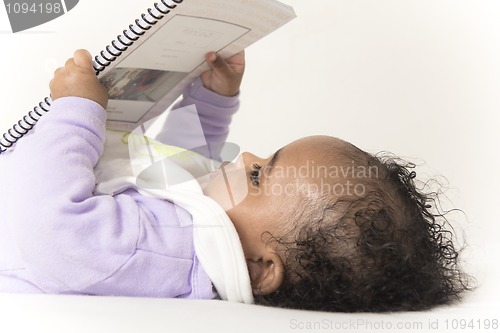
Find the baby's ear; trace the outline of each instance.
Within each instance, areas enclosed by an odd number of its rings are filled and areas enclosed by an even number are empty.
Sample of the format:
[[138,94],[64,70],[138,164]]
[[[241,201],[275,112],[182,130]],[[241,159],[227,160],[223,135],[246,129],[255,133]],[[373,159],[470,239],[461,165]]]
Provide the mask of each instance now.
[[257,260],[247,259],[247,263],[250,275],[253,293],[255,295],[266,295],[278,290],[282,283],[284,278],[284,265],[279,255],[275,253],[268,253],[265,258],[261,258]]

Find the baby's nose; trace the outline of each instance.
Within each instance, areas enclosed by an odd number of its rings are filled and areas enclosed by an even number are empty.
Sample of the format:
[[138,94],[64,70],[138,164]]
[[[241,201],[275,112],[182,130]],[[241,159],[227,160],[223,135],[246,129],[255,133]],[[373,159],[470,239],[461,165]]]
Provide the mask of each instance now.
[[248,152],[245,152],[241,154],[241,155],[244,160],[244,164],[246,165],[250,165],[255,163],[259,163],[261,160],[260,158],[253,154]]

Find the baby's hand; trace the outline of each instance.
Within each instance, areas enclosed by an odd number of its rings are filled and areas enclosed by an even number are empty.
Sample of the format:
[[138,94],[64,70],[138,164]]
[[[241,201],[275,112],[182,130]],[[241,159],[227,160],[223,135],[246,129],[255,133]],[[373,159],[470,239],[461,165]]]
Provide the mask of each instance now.
[[51,98],[55,100],[62,97],[73,96],[86,98],[94,101],[101,105],[103,108],[107,108],[108,98],[108,93],[106,89],[97,78],[95,71],[92,65],[92,57],[87,50],[78,50],[74,52],[74,57],[67,60],[64,67],[59,68],[55,71],[54,76],[49,85],[51,93]]
[[201,77],[204,87],[220,95],[227,96],[235,96],[239,91],[245,67],[245,53],[243,51],[225,60],[214,52],[211,52],[206,55],[206,59],[210,69],[202,74]]

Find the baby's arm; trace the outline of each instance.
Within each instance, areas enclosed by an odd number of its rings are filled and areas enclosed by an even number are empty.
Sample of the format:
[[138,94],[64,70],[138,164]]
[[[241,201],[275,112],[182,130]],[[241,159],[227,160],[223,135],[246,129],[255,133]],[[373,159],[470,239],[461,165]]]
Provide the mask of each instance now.
[[[161,142],[190,149],[198,147],[207,143],[211,145],[211,151],[198,150],[210,158],[219,159],[221,145],[226,141],[229,131],[229,126],[233,115],[239,108],[239,90],[245,67],[245,56],[243,51],[226,60],[212,52],[206,55],[206,58],[211,70],[206,71],[189,86],[185,89],[182,100],[173,107],[173,111],[169,113],[161,131],[157,138]],[[179,109],[195,104],[197,113]],[[209,152],[213,156],[208,156]]]
[[[175,269],[177,273],[190,272],[192,252],[181,247],[166,246],[178,241],[160,230],[174,231],[176,211],[171,203],[158,200],[154,201],[138,196],[137,192],[113,196],[94,196],[95,179],[94,168],[102,153],[105,134],[106,112],[103,107],[107,99],[92,70],[90,55],[78,50],[74,60],[69,60],[64,68],[57,71],[51,85],[51,94],[54,100],[50,112],[40,119],[33,131],[19,142],[13,150],[8,152],[9,167],[2,176],[8,177],[12,189],[7,204],[3,202],[2,213],[7,212],[13,239],[26,269],[30,272],[33,282],[44,291],[50,293],[76,293],[154,296],[176,296],[175,292],[186,293],[190,290],[176,290],[168,294],[169,275],[174,278],[176,274],[164,275],[162,283],[158,283],[158,272]],[[183,241],[182,229],[174,235]],[[158,221],[162,214],[172,217]],[[173,224],[171,229],[165,228],[165,224]],[[182,257],[181,262],[172,257]]]

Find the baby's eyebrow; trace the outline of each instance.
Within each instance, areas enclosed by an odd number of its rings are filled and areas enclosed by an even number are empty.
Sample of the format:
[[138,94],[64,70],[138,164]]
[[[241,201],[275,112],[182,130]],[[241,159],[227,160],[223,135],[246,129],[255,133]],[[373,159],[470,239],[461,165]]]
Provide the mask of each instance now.
[[280,153],[282,151],[283,147],[282,147],[274,153],[270,161],[267,166],[267,172],[266,172],[268,176],[270,176],[273,168],[277,161]]

